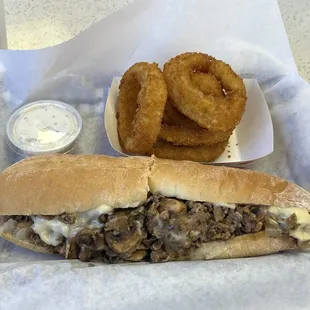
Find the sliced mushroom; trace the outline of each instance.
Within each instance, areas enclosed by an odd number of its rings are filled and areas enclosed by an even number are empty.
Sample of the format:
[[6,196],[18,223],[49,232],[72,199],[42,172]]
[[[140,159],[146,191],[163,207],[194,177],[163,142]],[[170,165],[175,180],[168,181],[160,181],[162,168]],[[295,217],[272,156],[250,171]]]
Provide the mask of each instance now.
[[128,231],[128,218],[129,214],[124,211],[125,212],[122,211],[118,212],[109,216],[104,228],[104,231],[107,232],[113,232],[114,235],[117,235],[124,231]]
[[289,230],[296,229],[298,225],[297,217],[295,213],[293,213],[286,221],[287,227]]
[[106,240],[109,247],[115,252],[119,254],[122,254],[129,253],[135,250],[135,248],[139,245],[143,238],[141,231],[135,229],[134,231],[126,234],[121,234],[117,236],[113,236],[113,232],[107,232],[106,235]]
[[138,210],[129,210],[116,212],[109,216],[108,220],[104,226],[105,238],[108,245],[115,253],[120,254],[130,254],[137,249],[140,244],[145,237],[146,234],[143,225],[144,221],[143,208],[138,208]]
[[128,258],[125,260],[136,262],[142,261],[147,254],[147,251],[143,250],[139,250],[137,251],[136,251]]
[[92,248],[86,245],[82,245],[80,249],[79,255],[79,259],[84,262],[89,262],[91,260],[92,252]]
[[32,233],[32,228],[28,226],[29,227],[25,227],[18,230],[17,231],[15,235],[16,238],[20,240],[24,240],[28,239],[28,238]]
[[265,221],[265,231],[268,236],[273,237],[277,237],[281,236],[283,232],[281,228],[281,227],[277,221],[269,217],[267,217]]
[[1,232],[7,232],[12,233],[16,228],[18,224],[19,223],[12,218],[8,218],[10,219],[3,221],[2,225],[1,226]]

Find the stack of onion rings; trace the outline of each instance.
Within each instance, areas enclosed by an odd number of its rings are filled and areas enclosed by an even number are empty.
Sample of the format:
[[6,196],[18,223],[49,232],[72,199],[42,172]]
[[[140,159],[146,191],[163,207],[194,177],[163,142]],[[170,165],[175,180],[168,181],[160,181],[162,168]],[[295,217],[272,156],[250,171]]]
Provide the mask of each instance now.
[[163,74],[156,64],[138,63],[131,67],[124,75],[120,84],[118,120],[118,130],[122,146],[128,152],[151,155],[163,158],[209,162],[214,160],[224,152],[231,134],[236,126],[240,121],[244,112],[247,97],[245,86],[242,79],[232,70],[230,66],[208,55],[200,53],[185,53],[172,59],[165,64]]

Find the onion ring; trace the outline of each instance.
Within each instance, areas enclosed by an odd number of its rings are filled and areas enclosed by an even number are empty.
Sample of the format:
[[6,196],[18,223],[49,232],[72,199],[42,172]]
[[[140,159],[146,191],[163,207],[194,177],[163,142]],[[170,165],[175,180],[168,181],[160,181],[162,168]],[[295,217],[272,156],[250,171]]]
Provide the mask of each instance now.
[[[218,80],[212,75],[199,72],[191,72],[191,79],[194,85],[200,89],[205,95],[212,94],[219,97],[225,97],[221,86]],[[168,125],[185,126],[189,128],[193,128],[202,129],[202,127],[192,120],[184,115],[174,106],[171,98],[168,98],[165,108],[163,119],[163,123]]]
[[[163,123],[159,134],[159,138],[177,146],[191,146],[210,145],[227,140],[230,136],[233,130],[225,131],[218,131],[212,132],[204,128],[203,128],[180,112],[173,105],[172,100],[168,98],[165,109],[163,119]],[[191,79],[194,85],[200,89],[205,94],[212,94],[219,97],[224,97],[224,94],[220,84],[216,78],[212,75],[199,72],[193,72],[191,75]]]
[[228,140],[232,132],[233,131],[222,131],[212,132],[202,128],[198,129],[194,129],[183,126],[174,126],[163,124],[162,125],[159,135],[159,138],[177,146],[194,146],[207,145],[211,145]]
[[228,144],[228,141],[220,142],[211,146],[199,146],[195,147],[179,146],[174,146],[171,144],[162,140],[158,140],[151,152],[148,153],[148,155],[154,155],[159,158],[171,159],[176,160],[187,160],[199,162],[209,162],[213,161],[221,155],[225,150]]
[[203,128],[201,127],[196,123],[181,113],[173,104],[171,98],[168,98],[165,108],[163,118],[161,123],[173,126],[182,126],[193,129],[199,129]]
[[202,92],[206,95],[213,95],[217,97],[224,97],[225,95],[223,91],[222,87],[219,81],[218,81],[216,77],[208,73],[198,72],[192,72],[190,75],[192,83]]
[[150,64],[145,62],[141,62],[135,64],[125,72],[121,80],[119,88],[118,107],[118,113],[117,117],[118,125],[118,131],[122,147],[128,152],[138,153],[143,154],[150,150],[156,141],[160,130],[165,104],[167,100],[167,89],[163,75],[157,64]]
[[[200,125],[200,126],[212,131],[223,131],[232,130],[240,121],[244,112],[247,98],[245,86],[242,79],[233,71],[229,65],[208,55],[200,53],[185,53],[170,60],[164,67],[164,74],[168,89],[169,96],[172,98],[174,104],[180,112]],[[191,72],[197,72],[208,73],[214,76],[220,83],[225,91],[225,96],[221,97],[211,94],[206,95],[197,87],[192,83],[191,76]]]

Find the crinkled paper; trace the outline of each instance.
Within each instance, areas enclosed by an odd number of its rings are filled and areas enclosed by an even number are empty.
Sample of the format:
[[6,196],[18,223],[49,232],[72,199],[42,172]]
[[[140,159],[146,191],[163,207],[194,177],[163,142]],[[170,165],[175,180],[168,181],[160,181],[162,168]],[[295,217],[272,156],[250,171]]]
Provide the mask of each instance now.
[[[5,144],[5,126],[8,116],[22,104],[38,99],[53,99],[65,101],[77,108],[83,117],[84,125],[83,134],[75,153],[101,153],[109,155],[117,155],[110,146],[104,128],[104,105],[113,76],[119,76],[133,63],[139,61],[156,61],[161,65],[176,54],[187,51],[199,51],[208,53],[229,63],[242,77],[257,79],[268,103],[274,127],[275,150],[272,154],[249,165],[248,168],[260,170],[289,179],[310,190],[310,87],[298,74],[285,32],[276,0],[146,0],[137,2],[99,22],[66,43],[48,49],[28,51],[0,51],[0,171],[20,159],[12,154]],[[149,264],[107,265],[64,261],[56,257],[33,253],[0,240],[0,309],[111,309],[310,309],[310,256],[306,254],[283,254],[257,258],[198,262],[169,263],[153,265]]]

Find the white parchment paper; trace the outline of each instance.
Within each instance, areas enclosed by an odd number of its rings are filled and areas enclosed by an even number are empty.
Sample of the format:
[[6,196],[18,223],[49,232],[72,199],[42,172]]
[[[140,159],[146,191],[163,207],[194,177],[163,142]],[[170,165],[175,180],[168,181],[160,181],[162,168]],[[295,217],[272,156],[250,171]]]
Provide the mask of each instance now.
[[[56,99],[68,102],[78,109],[83,117],[85,128],[75,153],[98,153],[117,155],[110,146],[104,128],[104,107],[108,89],[114,76],[119,76],[135,61],[156,61],[161,65],[176,54],[187,51],[199,51],[208,53],[229,63],[243,78],[256,78],[262,89],[271,112],[274,129],[275,149],[272,154],[249,165],[248,168],[264,171],[287,178],[310,190],[310,86],[299,77],[283,26],[276,0],[140,0],[96,24],[68,42],[51,48],[33,51],[0,51],[0,171],[20,159],[11,154],[4,141],[5,124],[10,113],[23,104],[36,99]],[[150,309],[310,309],[310,256],[306,254],[282,254],[259,258],[197,262],[169,263],[162,264],[110,265],[96,264],[92,267],[76,261],[64,261],[56,257],[37,254],[17,247],[0,239],[0,309]]]

